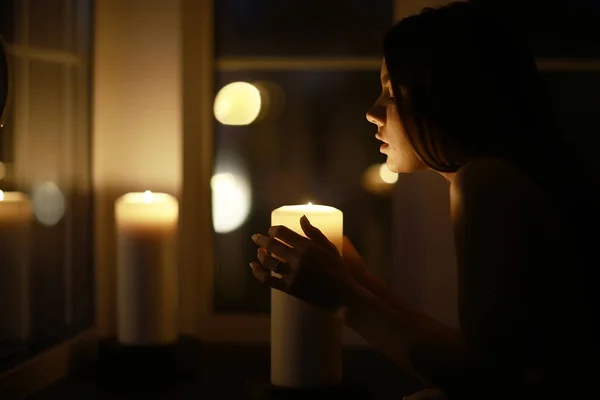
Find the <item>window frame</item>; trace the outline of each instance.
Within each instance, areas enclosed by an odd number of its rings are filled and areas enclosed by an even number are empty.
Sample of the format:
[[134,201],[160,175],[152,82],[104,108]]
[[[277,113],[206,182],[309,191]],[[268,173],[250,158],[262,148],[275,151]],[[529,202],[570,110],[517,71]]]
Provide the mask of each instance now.
[[[87,137],[83,139],[76,137],[75,132],[83,127],[90,130],[91,99],[92,85],[90,81],[89,66],[92,61],[91,50],[87,45],[91,38],[85,32],[88,25],[74,14],[74,10],[86,12],[85,6],[76,7],[78,0],[65,0],[64,9],[64,18],[69,22],[64,25],[63,40],[66,50],[40,48],[30,45],[30,0],[20,0],[14,10],[14,19],[21,22],[14,41],[6,41],[7,54],[20,62],[13,63],[14,76],[17,81],[12,87],[18,91],[13,98],[13,106],[18,110],[14,115],[14,124],[19,127],[21,134],[14,138],[14,163],[15,179],[29,184],[26,174],[27,154],[29,138],[29,66],[31,61],[39,61],[60,65],[64,73],[60,83],[64,89],[62,100],[65,106],[61,117],[63,128],[61,148],[63,160],[58,168],[59,182],[66,181],[87,189],[92,189],[90,161],[81,161],[77,156],[76,149],[89,149],[91,139]],[[92,325],[80,331],[73,336],[54,345],[11,369],[0,372],[0,398],[24,397],[54,382],[93,358],[97,341],[96,330],[93,321]],[[63,268],[63,277],[65,281],[65,324],[70,325],[73,321],[73,263],[68,255]],[[88,110],[88,115],[82,118],[72,106],[84,99]],[[67,256],[71,251],[71,232],[69,228],[65,231]],[[67,212],[67,226],[71,227],[72,214]],[[77,91],[72,90],[74,81],[77,86]],[[93,7],[93,0],[87,4]]]

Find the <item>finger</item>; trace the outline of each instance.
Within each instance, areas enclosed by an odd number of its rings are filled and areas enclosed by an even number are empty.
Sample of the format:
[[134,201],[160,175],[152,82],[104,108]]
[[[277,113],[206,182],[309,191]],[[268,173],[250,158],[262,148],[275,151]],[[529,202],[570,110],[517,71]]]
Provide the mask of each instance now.
[[291,267],[288,263],[280,261],[274,257],[270,256],[264,248],[260,248],[257,253],[258,260],[265,269],[270,270],[278,274],[282,275],[291,272]]
[[269,252],[286,261],[289,263],[297,258],[295,250],[273,237],[266,236],[261,234],[256,234],[251,237],[254,243],[264,248]]
[[305,233],[312,241],[329,250],[333,250],[337,252],[337,249],[333,243],[317,228],[311,224],[306,216],[302,216],[300,219],[300,223],[301,227]]
[[274,289],[281,290],[279,291],[287,292],[287,286],[284,280],[271,275],[270,271],[268,271],[260,266],[261,265],[253,261],[250,266],[254,276],[262,283]]
[[279,226],[272,226],[269,230],[269,236],[278,238],[285,243],[294,248],[305,250],[310,244],[310,240],[285,226],[277,225]]

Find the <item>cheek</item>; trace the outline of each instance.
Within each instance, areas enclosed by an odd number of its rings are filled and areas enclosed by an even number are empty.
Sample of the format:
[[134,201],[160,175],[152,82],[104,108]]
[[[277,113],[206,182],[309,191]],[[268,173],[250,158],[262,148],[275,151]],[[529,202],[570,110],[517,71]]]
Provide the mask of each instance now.
[[390,147],[388,151],[388,167],[395,172],[412,172],[423,169],[424,165],[414,151],[412,146],[407,136],[404,125],[396,113],[389,114],[387,126],[388,140]]
[[388,109],[386,132],[388,136],[388,140],[392,148],[396,150],[404,150],[401,148],[410,145],[408,139],[405,132],[404,126],[401,121],[397,113],[398,112],[390,112]]

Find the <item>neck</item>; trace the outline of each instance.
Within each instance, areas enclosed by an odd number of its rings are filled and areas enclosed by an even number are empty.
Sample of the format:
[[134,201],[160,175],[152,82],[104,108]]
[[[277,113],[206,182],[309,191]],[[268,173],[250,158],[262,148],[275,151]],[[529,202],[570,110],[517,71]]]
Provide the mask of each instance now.
[[435,171],[437,172],[442,176],[451,184],[453,184],[455,176],[456,176],[456,172],[445,172]]

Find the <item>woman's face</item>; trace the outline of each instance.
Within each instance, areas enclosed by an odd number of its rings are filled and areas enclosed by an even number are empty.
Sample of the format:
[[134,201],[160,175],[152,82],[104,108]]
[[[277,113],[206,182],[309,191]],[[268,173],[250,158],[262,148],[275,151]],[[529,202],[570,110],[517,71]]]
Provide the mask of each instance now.
[[403,97],[401,93],[394,94],[388,73],[385,58],[382,63],[380,77],[381,79],[382,91],[380,96],[369,110],[366,116],[368,121],[376,125],[378,129],[375,137],[383,142],[380,148],[381,153],[387,155],[387,166],[391,171],[401,173],[414,172],[419,170],[426,169],[426,165],[422,162],[416,154],[406,135],[406,128],[412,129],[406,121],[401,121],[396,103],[398,101],[407,101]]

